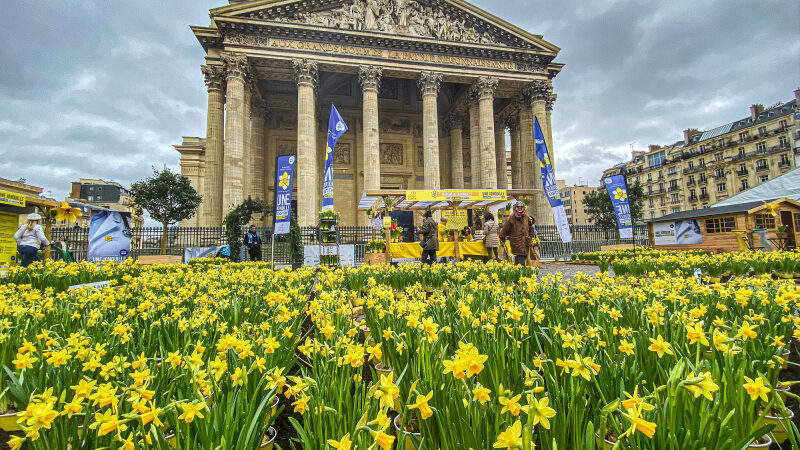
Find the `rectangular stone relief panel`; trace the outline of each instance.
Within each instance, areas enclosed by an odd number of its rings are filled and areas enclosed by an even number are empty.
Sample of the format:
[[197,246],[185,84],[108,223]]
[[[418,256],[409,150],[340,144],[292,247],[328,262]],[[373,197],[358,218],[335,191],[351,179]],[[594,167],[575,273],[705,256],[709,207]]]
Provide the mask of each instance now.
[[398,98],[398,79],[392,79],[386,78],[381,81],[379,89],[379,98],[397,100]]
[[276,147],[276,156],[280,156],[296,154],[297,147],[296,145],[296,141],[292,141],[278,140]]
[[463,166],[466,170],[466,168],[471,168],[471,150],[466,148],[462,150],[463,160]]
[[334,165],[351,165],[351,147],[349,143],[337,143],[334,151],[333,160]]
[[403,144],[395,143],[382,143],[379,150],[380,154],[380,163],[390,165],[403,165]]
[[424,167],[424,150],[422,146],[418,146],[417,149],[417,166],[420,167]]

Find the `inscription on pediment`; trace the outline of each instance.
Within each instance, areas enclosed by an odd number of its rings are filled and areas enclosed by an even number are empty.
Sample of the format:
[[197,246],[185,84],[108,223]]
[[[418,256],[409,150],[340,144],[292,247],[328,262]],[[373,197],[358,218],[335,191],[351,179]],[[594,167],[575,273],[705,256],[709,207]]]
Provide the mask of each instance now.
[[457,17],[439,7],[425,6],[414,0],[354,0],[334,9],[321,11],[302,11],[271,17],[268,11],[262,11],[257,15],[262,18],[279,21],[358,31],[373,31],[419,37],[428,37],[448,41],[500,45],[507,45],[491,32],[479,29],[462,17]]

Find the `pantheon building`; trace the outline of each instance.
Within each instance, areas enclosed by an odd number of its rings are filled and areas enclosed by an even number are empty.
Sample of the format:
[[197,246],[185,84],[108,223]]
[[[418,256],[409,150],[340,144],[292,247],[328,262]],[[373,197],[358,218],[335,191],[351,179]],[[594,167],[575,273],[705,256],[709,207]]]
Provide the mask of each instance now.
[[[367,225],[366,216],[356,210],[364,189],[440,189],[461,188],[541,189],[541,177],[533,143],[533,122],[537,117],[552,153],[551,111],[555,100],[551,82],[564,66],[554,61],[559,48],[462,0],[283,0],[231,1],[229,5],[210,10],[210,25],[190,27],[207,54],[202,68],[208,93],[206,137],[185,137],[179,146],[182,171],[204,197],[198,214],[182,226],[220,226],[226,213],[249,196],[273,201],[276,156],[296,154],[295,200],[300,226],[316,225],[321,203],[322,174],[330,106],[335,105],[350,129],[340,138],[333,154],[335,209],[340,211],[343,225]],[[552,215],[542,191],[531,201],[538,224],[553,224]]]

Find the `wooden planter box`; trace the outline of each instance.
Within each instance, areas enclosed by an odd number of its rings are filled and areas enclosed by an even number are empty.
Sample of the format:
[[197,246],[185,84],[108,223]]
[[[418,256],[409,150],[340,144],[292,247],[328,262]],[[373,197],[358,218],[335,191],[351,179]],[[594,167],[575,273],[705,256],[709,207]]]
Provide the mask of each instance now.
[[385,253],[365,253],[365,264],[370,265],[386,264],[388,261]]
[[182,256],[172,255],[143,255],[138,258],[139,263],[142,265],[165,264],[178,264],[182,263]]

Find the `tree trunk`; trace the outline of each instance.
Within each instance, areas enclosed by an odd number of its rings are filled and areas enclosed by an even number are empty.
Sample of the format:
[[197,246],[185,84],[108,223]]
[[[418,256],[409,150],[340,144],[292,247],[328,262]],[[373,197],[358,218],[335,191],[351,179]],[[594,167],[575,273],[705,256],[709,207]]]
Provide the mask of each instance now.
[[160,246],[160,254],[162,255],[166,255],[166,243],[168,231],[168,223],[163,221],[162,226],[162,234]]

